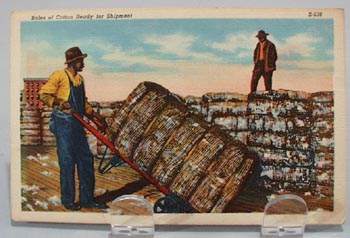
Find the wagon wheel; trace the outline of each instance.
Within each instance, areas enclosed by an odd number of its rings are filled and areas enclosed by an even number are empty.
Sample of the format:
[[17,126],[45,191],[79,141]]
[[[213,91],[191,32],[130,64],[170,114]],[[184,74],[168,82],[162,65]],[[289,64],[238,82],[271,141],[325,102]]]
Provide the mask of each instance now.
[[157,200],[155,204],[154,205],[154,213],[178,213],[180,212],[179,205],[175,199],[169,196],[165,196]]

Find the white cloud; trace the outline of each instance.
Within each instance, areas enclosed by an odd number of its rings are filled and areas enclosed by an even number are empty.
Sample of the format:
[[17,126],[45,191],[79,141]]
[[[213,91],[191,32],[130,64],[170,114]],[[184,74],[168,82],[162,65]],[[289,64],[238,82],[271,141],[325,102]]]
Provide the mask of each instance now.
[[106,54],[102,57],[103,60],[110,61],[118,61],[120,64],[128,66],[136,63],[147,63],[147,61],[148,57],[144,56],[141,56],[130,53],[132,52],[127,52],[123,51],[120,47],[115,47],[117,48],[114,48],[113,52]]
[[57,69],[59,67],[63,67],[65,59],[64,58],[64,52],[58,55],[57,52],[58,52],[49,42],[45,41],[27,41],[22,44],[21,53],[21,65],[22,77],[48,77],[52,73],[53,69]]
[[146,53],[142,47],[135,48],[131,51],[126,51],[119,47],[114,47],[114,49],[102,57],[103,60],[113,62],[117,62],[124,66],[130,66],[134,64],[141,64],[155,68],[162,69],[171,69],[174,67],[172,65],[174,61],[180,61],[186,62],[187,60],[191,60],[191,62],[220,62],[220,59],[214,55],[210,53],[206,53],[196,52],[191,49],[198,39],[191,35],[187,35],[179,33],[168,35],[158,35],[154,34],[146,36],[143,42],[146,44],[150,44],[157,47],[156,51],[160,54],[157,56],[166,55],[173,55],[179,58],[179,60],[175,60],[173,61],[164,59],[157,59]]
[[169,35],[150,35],[145,38],[144,43],[154,45],[158,47],[157,52],[164,54],[172,54],[178,57],[182,60],[191,59],[192,61],[203,62],[203,61],[210,62],[218,62],[221,60],[213,54],[205,52],[204,53],[195,51],[192,48],[200,39],[192,35],[185,34],[181,33],[176,33]]
[[240,33],[238,34],[234,34],[230,35],[222,42],[214,42],[211,46],[212,48],[225,51],[234,51],[238,49],[246,49],[253,50],[258,42],[254,36],[254,33]]
[[316,47],[314,45],[320,41],[321,40],[306,33],[299,33],[288,38],[283,42],[285,43],[279,42],[278,45],[278,51],[280,55],[285,55],[289,56],[294,55],[299,55],[307,58],[312,57]]
[[165,54],[171,53],[180,56],[188,56],[189,54],[189,49],[197,39],[196,37],[179,33],[174,33],[176,34],[168,35],[153,35],[146,37],[145,41],[144,42],[148,44],[152,44],[158,46],[159,48],[157,51],[161,53],[167,53]]
[[[150,67],[159,71],[171,71],[172,67],[168,60],[161,60],[153,58],[145,53],[144,53],[142,49],[139,48],[132,51],[125,51],[120,48],[121,47],[116,47],[112,53],[107,54],[102,57],[103,60],[111,62],[117,62],[121,65],[125,67],[131,66],[137,64],[142,64],[142,65]],[[95,69],[102,68],[98,65],[95,65]]]
[[82,48],[86,48],[86,50],[91,49],[96,49],[102,52],[109,52],[113,50],[114,49],[114,45],[103,40],[98,38],[99,39],[87,40],[81,40],[81,39],[77,41],[72,44],[73,45],[81,46],[83,51],[85,50]]

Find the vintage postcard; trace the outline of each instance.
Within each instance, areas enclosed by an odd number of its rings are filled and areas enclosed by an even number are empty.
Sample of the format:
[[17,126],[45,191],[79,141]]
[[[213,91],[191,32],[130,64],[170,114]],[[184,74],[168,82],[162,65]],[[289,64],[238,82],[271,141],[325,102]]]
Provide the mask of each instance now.
[[16,11],[11,16],[11,193],[12,217],[14,221],[78,223],[108,223],[108,215],[115,199],[127,194],[142,197],[152,204],[156,224],[185,225],[236,225],[261,224],[266,203],[281,195],[292,194],[306,201],[308,212],[307,224],[342,224],[345,218],[346,158],[344,13],[342,9],[95,9]]

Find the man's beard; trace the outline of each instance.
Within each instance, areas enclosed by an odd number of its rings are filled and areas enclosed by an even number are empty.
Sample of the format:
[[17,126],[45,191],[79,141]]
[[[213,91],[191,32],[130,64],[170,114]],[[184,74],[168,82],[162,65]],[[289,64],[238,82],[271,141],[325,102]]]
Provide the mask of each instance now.
[[75,68],[73,69],[77,72],[79,72],[83,71],[84,65],[79,66],[76,64],[72,66]]

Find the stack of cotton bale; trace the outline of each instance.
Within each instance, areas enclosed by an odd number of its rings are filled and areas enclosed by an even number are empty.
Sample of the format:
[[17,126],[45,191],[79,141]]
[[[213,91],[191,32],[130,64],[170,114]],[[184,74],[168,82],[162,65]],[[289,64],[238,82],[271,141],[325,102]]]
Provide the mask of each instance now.
[[21,141],[22,145],[40,145],[41,143],[41,118],[40,111],[39,109],[23,108],[21,111],[20,126],[21,130],[20,131]]
[[315,164],[313,173],[315,177],[316,183],[316,187],[315,191],[317,195],[328,196],[333,196],[334,174],[334,107],[333,92],[320,92],[318,93],[314,93],[311,98],[313,110],[312,139],[312,145],[315,151]]
[[246,143],[248,126],[248,119],[246,115],[247,105],[247,96],[242,94],[234,93],[229,93],[207,93],[202,96],[202,101],[203,109],[206,113],[206,119],[207,121],[223,127],[223,128],[229,132],[232,137]]
[[310,96],[308,93],[282,90],[268,92],[264,91],[256,92],[249,95],[248,112],[249,137],[247,144],[251,150],[257,152],[262,162],[263,168],[262,175],[265,179],[265,187],[274,191],[282,192],[284,191],[305,192],[310,190],[311,178],[311,171],[313,164],[313,153],[311,141],[312,137],[311,128],[312,115],[309,100]]
[[186,96],[185,98],[184,96],[185,103],[187,108],[190,112],[201,116],[202,117],[207,117],[207,114],[206,107],[203,107],[202,98],[203,97],[191,96]]
[[[113,120],[113,118],[115,114],[120,108],[122,106],[122,102],[111,102],[105,101],[103,102],[90,102],[90,104],[95,112],[99,113],[105,120],[107,124],[110,124]],[[113,157],[113,153],[108,149],[106,150],[107,147],[100,141],[96,139],[97,138],[87,131],[88,140],[92,153],[98,157],[96,158],[105,158],[107,159]],[[89,123],[92,125],[97,129],[97,126],[93,123]],[[105,132],[100,132],[103,133]]]
[[143,82],[132,92],[126,100],[124,106],[115,117],[110,127],[114,135],[114,144],[119,151],[145,172],[158,181],[159,184],[166,187],[172,192],[201,212],[222,212],[228,203],[239,195],[245,183],[254,171],[256,164],[255,158],[251,158],[246,146],[241,142],[234,140],[221,128],[206,121],[201,117],[188,110],[183,99],[157,84],[149,82]]
[[50,119],[51,117],[52,109],[51,107],[47,107],[45,106],[42,110],[41,116],[42,118],[42,144],[46,146],[53,146],[57,143],[56,142],[55,138],[52,132],[50,131],[49,126]]

